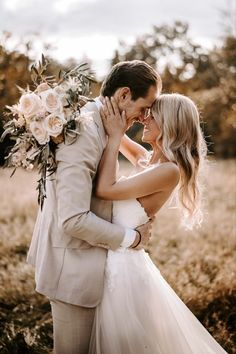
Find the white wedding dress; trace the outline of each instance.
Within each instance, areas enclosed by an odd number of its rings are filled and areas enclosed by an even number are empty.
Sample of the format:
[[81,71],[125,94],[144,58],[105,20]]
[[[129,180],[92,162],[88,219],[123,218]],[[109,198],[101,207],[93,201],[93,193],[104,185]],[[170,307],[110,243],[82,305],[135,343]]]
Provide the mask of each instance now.
[[[90,348],[90,354],[221,354],[226,353],[180,299],[164,279],[148,255],[144,250],[138,251],[121,248],[115,251],[108,250],[103,298],[96,310],[95,319]],[[149,219],[140,203],[135,200],[115,201],[113,205],[113,222],[127,227],[134,228],[145,222]]]

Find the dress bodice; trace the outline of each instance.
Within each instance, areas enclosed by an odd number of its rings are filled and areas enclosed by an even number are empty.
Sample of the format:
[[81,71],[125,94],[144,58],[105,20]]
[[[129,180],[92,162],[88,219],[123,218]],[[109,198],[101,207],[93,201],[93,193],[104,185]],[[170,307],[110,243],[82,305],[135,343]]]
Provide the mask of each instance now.
[[[134,198],[134,199],[125,200],[113,201],[113,213],[112,222],[115,224],[134,229],[134,228],[145,223],[149,220],[149,218],[146,212],[138,200]],[[137,167],[130,175],[136,174],[139,170]],[[159,164],[159,162],[155,164],[154,164],[148,168],[150,169],[154,167]],[[128,177],[122,176],[118,180],[123,180],[127,178]]]
[[[127,263],[127,256],[128,258],[128,262],[134,264],[138,265],[140,261],[141,254],[145,253],[143,249],[139,250],[133,250],[129,248],[120,247],[114,251],[112,250],[108,250],[106,269],[105,273],[108,287],[110,292],[119,287],[117,281],[117,275],[121,268],[126,267]],[[129,200],[122,200],[113,202],[113,223],[120,225],[124,227],[133,229],[140,225],[146,223],[149,219],[144,209],[139,202],[135,199],[131,199]],[[144,280],[145,282],[145,276],[143,276]]]
[[112,219],[113,223],[126,227],[134,229],[134,228],[147,222],[149,218],[148,217],[144,209],[139,202],[135,199],[129,199],[131,200],[126,200],[114,201],[113,204],[113,217]]

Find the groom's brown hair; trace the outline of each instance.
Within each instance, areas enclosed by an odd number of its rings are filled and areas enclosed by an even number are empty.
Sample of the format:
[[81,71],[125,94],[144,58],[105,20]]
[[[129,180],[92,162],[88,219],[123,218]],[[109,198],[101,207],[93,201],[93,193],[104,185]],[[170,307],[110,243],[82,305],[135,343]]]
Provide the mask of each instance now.
[[112,67],[111,71],[105,79],[102,85],[101,90],[101,94],[104,98],[105,96],[110,97],[114,94],[116,90],[122,87],[129,87],[131,92],[132,98],[134,101],[141,97],[144,98],[146,97],[151,86],[157,86],[159,93],[161,92],[162,82],[159,74],[149,65],[143,61],[139,60],[134,60],[132,61],[124,61],[117,64]]

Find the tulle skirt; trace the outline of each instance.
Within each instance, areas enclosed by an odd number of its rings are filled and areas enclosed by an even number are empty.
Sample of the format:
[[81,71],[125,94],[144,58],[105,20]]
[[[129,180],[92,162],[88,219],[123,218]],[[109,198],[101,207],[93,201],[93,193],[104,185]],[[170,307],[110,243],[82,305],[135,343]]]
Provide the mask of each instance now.
[[104,295],[102,301],[96,310],[94,326],[90,346],[90,354],[221,354],[226,353],[180,299],[160,274],[158,268],[154,265],[149,256],[144,250],[139,251],[120,249],[116,251],[108,251],[105,279]]

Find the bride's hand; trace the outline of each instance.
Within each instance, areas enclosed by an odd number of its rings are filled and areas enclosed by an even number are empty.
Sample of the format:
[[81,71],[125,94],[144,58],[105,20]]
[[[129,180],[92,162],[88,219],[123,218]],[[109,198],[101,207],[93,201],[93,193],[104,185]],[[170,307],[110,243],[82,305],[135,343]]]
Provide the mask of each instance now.
[[101,116],[105,130],[110,139],[111,138],[121,139],[125,133],[127,129],[127,121],[125,111],[124,111],[120,114],[118,106],[114,98],[109,99],[107,96],[104,100],[104,102],[103,106],[100,111]]

